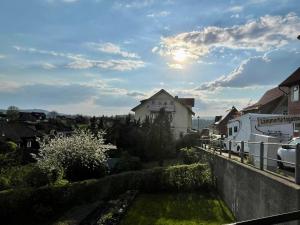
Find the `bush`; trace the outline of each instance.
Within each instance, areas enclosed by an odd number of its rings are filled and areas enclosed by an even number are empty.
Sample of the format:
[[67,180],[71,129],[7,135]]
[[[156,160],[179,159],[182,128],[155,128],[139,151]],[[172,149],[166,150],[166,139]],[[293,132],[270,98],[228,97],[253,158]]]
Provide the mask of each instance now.
[[199,162],[201,159],[201,155],[197,152],[195,148],[184,148],[180,149],[179,153],[179,157],[182,159],[184,164],[190,164]]
[[49,184],[54,183],[58,180],[62,178],[62,175],[54,172],[53,170],[53,173],[46,173],[34,164],[27,164],[29,165],[22,166],[18,166],[7,168],[2,170],[0,176],[0,190],[3,190],[11,188],[32,187],[38,187]]
[[210,170],[207,165],[199,164],[188,165],[174,166],[167,168],[160,167],[148,170],[134,171],[122,173],[105,177],[101,179],[83,181],[70,184],[45,186],[35,189],[30,188],[13,190],[0,192],[0,220],[9,224],[15,222],[17,225],[21,221],[23,225],[27,221],[37,221],[48,220],[59,215],[65,210],[77,204],[95,201],[103,199],[108,199],[119,194],[123,193],[127,190],[136,189],[147,192],[168,191],[191,191],[204,189],[207,190],[212,187],[212,182]]
[[192,134],[187,134],[183,137],[176,141],[176,148],[177,150],[183,148],[188,147],[186,148],[190,148],[196,145],[197,141],[197,140],[199,137],[198,133],[190,133]]
[[60,171],[64,172],[68,180],[75,181],[93,178],[99,178],[105,174],[107,158],[106,152],[111,149],[113,149],[113,145],[106,145],[103,137],[104,133],[100,131],[97,135],[93,134],[88,130],[75,130],[71,137],[56,136],[52,139],[48,140],[39,141],[40,146],[40,150],[38,154],[33,156],[37,161],[37,165],[47,173],[51,173],[54,171],[58,172]]
[[142,164],[140,158],[138,157],[134,157],[128,154],[128,152],[123,152],[120,158],[120,159],[116,165],[112,172],[115,173],[123,172],[133,170],[139,170],[142,168]]

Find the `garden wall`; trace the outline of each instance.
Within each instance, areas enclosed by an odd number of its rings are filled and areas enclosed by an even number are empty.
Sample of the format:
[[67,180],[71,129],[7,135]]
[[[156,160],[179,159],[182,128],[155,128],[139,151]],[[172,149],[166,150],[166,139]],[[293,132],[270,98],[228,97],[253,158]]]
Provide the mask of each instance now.
[[[215,155],[207,151],[202,149],[202,152],[211,160],[213,167],[212,173],[215,175],[217,188],[219,193],[227,204],[231,209],[238,221],[253,219],[272,215],[294,211],[300,209],[300,186],[285,179],[257,169],[252,167],[219,155]],[[289,223],[290,224],[298,224],[297,222]]]

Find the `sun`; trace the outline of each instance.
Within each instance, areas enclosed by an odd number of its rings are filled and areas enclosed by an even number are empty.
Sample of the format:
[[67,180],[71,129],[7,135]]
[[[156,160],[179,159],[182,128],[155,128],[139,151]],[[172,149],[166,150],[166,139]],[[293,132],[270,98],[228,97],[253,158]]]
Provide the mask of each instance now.
[[183,62],[187,59],[188,55],[184,49],[178,49],[174,51],[172,55],[173,55],[173,59],[178,62]]

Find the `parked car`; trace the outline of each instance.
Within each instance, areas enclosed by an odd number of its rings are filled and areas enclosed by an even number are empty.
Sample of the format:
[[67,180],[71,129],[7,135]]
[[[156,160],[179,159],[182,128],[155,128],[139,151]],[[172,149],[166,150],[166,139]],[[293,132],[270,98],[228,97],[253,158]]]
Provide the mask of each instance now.
[[286,167],[293,168],[295,167],[295,165],[287,163],[286,162],[295,163],[295,159],[296,157],[295,152],[296,146],[299,142],[300,144],[300,137],[296,137],[298,138],[293,138],[288,144],[284,145],[283,145],[278,149],[277,154],[277,159],[284,161],[284,162],[277,162],[279,168],[281,168],[281,169]]

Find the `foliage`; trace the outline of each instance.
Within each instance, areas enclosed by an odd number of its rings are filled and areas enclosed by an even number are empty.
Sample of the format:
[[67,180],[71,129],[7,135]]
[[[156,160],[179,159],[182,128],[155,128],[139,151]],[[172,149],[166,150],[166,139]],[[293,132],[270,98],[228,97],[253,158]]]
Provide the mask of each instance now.
[[142,164],[139,158],[137,157],[130,156],[130,154],[126,151],[122,153],[119,161],[116,165],[114,170],[112,171],[116,173],[133,170],[138,170],[142,168]]
[[189,165],[175,166],[167,168],[160,167],[148,170],[134,171],[127,172],[105,177],[97,180],[90,180],[60,185],[56,185],[46,186],[35,189],[18,189],[0,192],[0,219],[7,224],[15,222],[19,225],[21,220],[23,225],[26,221],[41,220],[45,219],[49,222],[49,219],[59,215],[65,210],[77,204],[105,199],[124,193],[126,190],[135,189],[148,192],[167,191],[191,191],[204,189],[208,190],[212,187],[210,171],[206,165],[198,164]]
[[197,140],[199,137],[197,133],[193,133],[195,134],[187,134],[178,140],[176,142],[176,149],[180,149],[186,147],[190,148],[191,147],[196,145],[197,144]]
[[161,109],[158,114],[154,119],[153,123],[150,124],[150,128],[148,133],[147,136],[145,144],[146,146],[146,152],[145,152],[147,159],[156,160],[160,160],[161,165],[163,164],[163,160],[167,158],[175,155],[175,151],[173,138],[173,134],[171,130],[171,119],[168,113],[163,109]]
[[202,157],[201,156],[199,153],[200,152],[197,152],[195,148],[183,148],[181,149],[180,149],[179,153],[179,157],[182,159],[184,164],[189,164],[196,163],[200,161]]
[[7,168],[1,170],[0,177],[0,190],[10,189],[11,188],[32,187],[39,187],[48,184],[53,183],[62,178],[57,174],[47,174],[34,164],[27,164],[29,165],[21,166],[15,166]]
[[7,119],[8,117],[9,121],[15,121],[19,119],[19,108],[15,106],[9,106],[6,111]]
[[66,178],[73,181],[103,176],[107,160],[106,151],[113,148],[113,146],[104,144],[103,132],[99,132],[97,135],[93,135],[89,130],[75,130],[71,137],[56,136],[52,139],[48,140],[39,141],[40,145],[40,152],[33,156],[36,158],[38,166],[49,174],[54,173],[61,173],[60,171],[65,172]]
[[20,150],[15,142],[9,141],[7,142],[0,142],[0,169],[2,169],[13,166],[19,165],[21,164],[23,152],[21,148]]
[[210,195],[205,195],[197,193],[180,193],[178,194],[143,194],[138,197],[131,207],[120,225],[130,225],[134,224],[153,225],[185,225],[208,224],[213,225],[226,224],[234,221],[234,217],[223,201],[218,196]]

